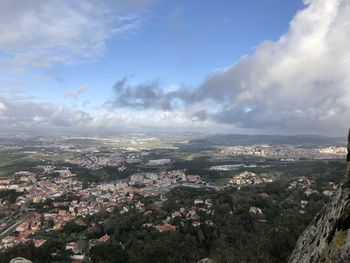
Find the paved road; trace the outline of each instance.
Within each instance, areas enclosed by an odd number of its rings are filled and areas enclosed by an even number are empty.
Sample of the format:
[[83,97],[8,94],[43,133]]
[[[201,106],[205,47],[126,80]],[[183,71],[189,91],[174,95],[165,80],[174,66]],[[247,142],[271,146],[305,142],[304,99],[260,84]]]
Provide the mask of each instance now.
[[0,240],[9,235],[13,232],[14,232],[17,226],[18,226],[25,221],[25,220],[33,215],[33,211],[29,211],[25,213],[24,213],[20,218],[13,221],[7,225],[7,226],[0,230]]
[[183,183],[177,183],[170,186],[169,189],[175,188],[179,186],[194,188],[210,188],[216,190],[220,190],[221,188],[217,186],[211,185],[198,184],[185,182],[181,182]]
[[31,203],[32,203],[32,199],[31,198],[27,198],[25,202],[20,208],[19,210],[20,212],[16,215],[14,220],[8,224],[4,228],[0,229],[0,240],[15,231],[16,227],[22,223],[29,217],[33,215],[33,211],[28,211],[28,209]]

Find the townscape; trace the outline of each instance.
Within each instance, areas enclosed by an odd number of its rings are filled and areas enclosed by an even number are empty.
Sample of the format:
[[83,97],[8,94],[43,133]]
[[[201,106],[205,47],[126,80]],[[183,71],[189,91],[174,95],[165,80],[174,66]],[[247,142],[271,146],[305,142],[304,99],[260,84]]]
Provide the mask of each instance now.
[[[201,232],[206,228],[214,230],[219,224],[216,213],[223,213],[218,208],[217,196],[230,193],[234,195],[261,188],[260,198],[267,199],[271,198],[263,188],[281,182],[288,182],[278,191],[289,196],[289,201],[300,216],[306,213],[312,215],[309,202],[314,203],[316,195],[320,205],[333,195],[339,186],[339,180],[319,184],[324,178],[300,175],[298,169],[290,180],[283,179],[283,172],[290,166],[300,165],[304,162],[322,162],[329,160],[344,159],[345,148],[340,146],[320,145],[305,146],[293,145],[268,145],[228,146],[219,151],[214,147],[210,150],[203,146],[203,150],[181,150],[189,146],[192,139],[175,141],[142,137],[132,139],[133,147],[129,147],[124,138],[122,144],[107,144],[115,139],[96,139],[92,142],[83,138],[62,140],[62,145],[52,144],[49,138],[28,144],[2,143],[1,148],[1,155],[15,155],[22,158],[21,162],[2,164],[3,169],[8,174],[3,174],[0,179],[0,251],[5,254],[20,247],[31,244],[37,249],[43,247],[57,233],[68,233],[60,248],[50,253],[53,259],[67,258],[71,260],[86,261],[98,257],[94,249],[110,243],[114,232],[108,229],[91,233],[102,222],[116,214],[123,217],[135,213],[141,216],[140,227],[155,236],[180,231],[187,226]],[[246,212],[260,224],[272,220],[263,205],[249,203]],[[180,197],[188,191],[198,194],[185,201]],[[201,167],[191,167],[204,157],[212,160],[201,163]],[[196,259],[199,260],[211,254],[200,253]],[[119,241],[122,250],[126,250],[125,245]],[[229,210],[225,212],[233,214],[235,210]],[[205,235],[199,240],[206,240]],[[82,231],[80,235],[72,234]]]
[[319,148],[284,145],[282,146],[260,145],[255,145],[253,146],[243,146],[223,147],[222,152],[226,154],[242,155],[253,156],[257,156],[271,158],[275,158],[280,160],[285,161],[297,160],[302,158],[309,159],[320,159],[339,158],[343,157],[346,153],[345,147],[319,147]]

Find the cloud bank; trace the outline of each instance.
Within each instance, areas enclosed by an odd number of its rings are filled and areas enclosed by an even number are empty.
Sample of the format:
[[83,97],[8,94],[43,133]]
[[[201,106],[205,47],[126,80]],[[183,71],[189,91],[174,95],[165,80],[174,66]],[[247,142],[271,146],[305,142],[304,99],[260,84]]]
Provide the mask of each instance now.
[[297,13],[290,23],[289,30],[277,41],[266,41],[260,44],[252,56],[244,56],[235,64],[222,70],[210,74],[199,87],[182,87],[176,90],[164,91],[157,81],[131,86],[126,78],[117,82],[114,87],[114,97],[107,102],[108,106],[115,109],[124,108],[131,108],[139,110],[180,111],[186,112],[187,118],[198,121],[207,121],[232,125],[236,127],[249,128],[289,129],[314,132],[339,130],[348,126],[350,118],[350,51],[349,47],[350,31],[350,2],[346,0],[305,0],[306,7]]
[[93,118],[86,112],[75,110],[62,106],[28,100],[11,100],[1,97],[0,98],[0,121],[2,129],[11,129],[41,127],[45,128],[64,127],[84,127],[93,121]]

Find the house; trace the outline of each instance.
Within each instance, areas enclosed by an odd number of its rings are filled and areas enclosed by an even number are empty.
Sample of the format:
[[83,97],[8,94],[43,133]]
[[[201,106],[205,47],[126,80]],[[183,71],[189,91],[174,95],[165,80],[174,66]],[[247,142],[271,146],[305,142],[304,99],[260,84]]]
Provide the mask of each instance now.
[[147,173],[146,175],[146,179],[147,178],[154,181],[158,180],[158,174],[154,173]]
[[192,210],[188,212],[187,217],[189,217],[191,220],[196,221],[200,219],[200,218],[196,211]]
[[190,175],[186,176],[187,180],[192,183],[199,183],[203,180],[202,179],[199,175]]
[[150,210],[148,210],[144,212],[144,216],[148,216],[148,215],[152,214],[152,211]]
[[161,232],[170,231],[174,231],[176,230],[176,226],[169,224],[165,224],[163,225],[158,225],[154,226],[157,231],[163,233]]
[[325,190],[324,192],[323,190],[323,194],[329,197],[333,196],[334,193],[333,192],[329,190]]
[[205,221],[205,224],[212,226],[214,225],[213,221],[209,219]]
[[310,188],[307,188],[307,191],[306,189],[304,193],[306,196],[310,196],[312,194],[318,193],[318,191]]
[[53,227],[54,230],[58,230],[62,228],[63,226],[62,222],[57,222],[59,223],[56,223]]
[[205,202],[201,199],[195,199],[194,202],[194,204],[202,204]]
[[250,207],[249,212],[252,214],[254,214],[258,216],[262,215],[263,213],[261,209],[257,207]]
[[73,255],[69,258],[72,260],[71,263],[80,263],[84,262],[85,256],[83,255]]
[[192,224],[193,227],[197,227],[200,226],[201,223],[198,221],[193,221]]
[[101,240],[99,241],[105,242],[109,240],[110,238],[111,237],[107,234],[106,234],[98,239]]
[[29,226],[28,222],[23,222],[23,223],[16,227],[16,231],[18,232],[22,232],[28,230]]
[[4,237],[1,241],[1,247],[6,249],[13,246],[14,245],[15,237],[11,236],[7,236],[9,237]]
[[78,243],[76,242],[71,242],[67,244],[66,243],[66,248],[64,249],[68,250],[72,250],[74,253],[78,253],[79,251],[78,247]]
[[131,176],[130,181],[134,183],[142,183],[144,179],[144,175],[142,174],[135,174]]
[[46,241],[47,240],[41,239],[33,239],[34,246],[37,247],[37,248],[42,246]]
[[153,226],[153,224],[151,223],[144,223],[143,226],[145,228],[149,228]]
[[169,159],[156,159],[154,160],[149,160],[149,163],[147,164],[152,165],[164,165],[169,163],[172,161]]
[[31,230],[27,230],[22,232],[18,235],[18,239],[25,239],[30,235],[34,233],[35,232]]
[[309,201],[303,200],[300,201],[301,205],[302,210],[303,209],[307,206],[308,202]]
[[61,209],[58,211],[58,215],[61,216],[65,216],[66,214],[66,210]]
[[79,219],[76,220],[75,223],[81,226],[86,226],[86,225],[83,220],[79,218]]
[[212,204],[212,200],[210,199],[206,199],[205,201],[205,205],[208,205],[206,206],[210,207],[214,204]]
[[178,211],[174,211],[176,212],[172,213],[172,218],[181,217],[181,213]]

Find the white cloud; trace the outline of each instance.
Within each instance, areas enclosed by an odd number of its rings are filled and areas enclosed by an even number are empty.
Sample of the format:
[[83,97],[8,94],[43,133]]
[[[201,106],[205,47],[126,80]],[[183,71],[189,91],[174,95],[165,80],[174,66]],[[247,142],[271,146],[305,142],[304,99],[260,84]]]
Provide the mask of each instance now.
[[0,102],[0,114],[4,112],[5,111],[7,107],[5,106],[6,105]]
[[88,89],[88,86],[86,85],[82,85],[65,93],[65,97],[71,98],[75,98],[75,99],[77,98],[84,92]]
[[[290,23],[289,31],[276,42],[266,41],[259,45],[252,56],[243,56],[238,62],[231,66],[209,75],[199,87],[191,90],[182,87],[176,91],[165,92],[153,85],[149,85],[147,91],[144,84],[133,87],[125,86],[115,91],[115,97],[112,101],[115,107],[134,107],[175,110],[179,107],[173,107],[175,101],[180,101],[186,106],[182,109],[188,113],[188,117],[228,124],[240,127],[256,129],[260,128],[293,130],[300,133],[305,131],[318,132],[332,132],[341,130],[349,125],[350,115],[350,51],[349,47],[350,31],[350,2],[346,0],[308,0],[306,8],[297,13]],[[152,103],[148,102],[152,97]],[[163,105],[169,106],[164,109]]]
[[[217,101],[222,99],[222,109],[210,117],[218,121],[228,123],[236,123],[243,127],[270,127],[307,130],[332,129],[336,127],[340,129],[349,125],[350,114],[349,103],[350,87],[350,51],[348,47],[348,40],[350,36],[350,24],[348,18],[350,14],[350,2],[342,0],[312,0],[307,8],[297,13],[291,22],[289,31],[276,42],[268,42],[262,43],[251,57],[243,57],[238,63],[227,69],[208,78],[199,90],[201,92],[212,93],[219,89],[223,92],[221,97],[213,99]],[[249,111],[244,110],[248,107]]]
[[143,7],[151,1],[128,1],[124,0],[116,2],[112,1],[80,0],[75,1],[65,0],[28,0],[24,1],[18,0],[0,0],[0,46],[1,62],[3,69],[10,66],[16,69],[25,69],[49,67],[58,63],[69,64],[101,56],[105,50],[106,42],[112,35],[130,32],[140,25],[141,18],[136,11],[138,7]]

